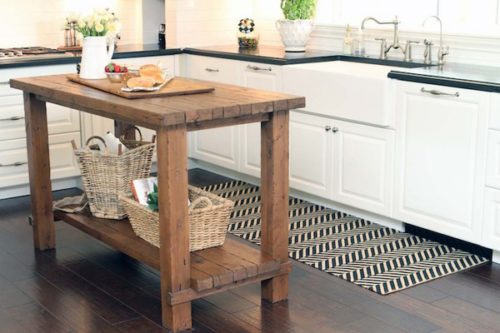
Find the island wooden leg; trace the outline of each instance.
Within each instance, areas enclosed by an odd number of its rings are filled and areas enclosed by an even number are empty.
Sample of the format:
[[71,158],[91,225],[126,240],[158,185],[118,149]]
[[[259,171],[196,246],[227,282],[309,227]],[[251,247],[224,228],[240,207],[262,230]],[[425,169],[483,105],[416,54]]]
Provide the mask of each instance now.
[[190,263],[188,209],[187,140],[187,131],[185,126],[178,126],[167,129],[162,129],[158,131],[157,151],[158,161],[159,220],[160,228],[160,255],[162,314],[163,325],[175,332],[179,332],[191,328],[192,324],[191,315],[191,302],[174,305],[167,304],[169,294],[190,288]]
[[33,221],[33,232],[35,248],[39,250],[47,250],[55,248],[55,228],[52,207],[52,192],[50,174],[50,164],[48,138],[48,131],[46,103],[37,99],[35,95],[24,92],[24,104],[27,141],[28,162],[31,199],[31,205]]
[[[288,239],[289,229],[288,206],[289,174],[289,111],[280,111],[274,113],[268,122],[262,122],[261,129],[261,189],[262,207],[261,211],[262,223],[261,250],[283,263],[288,261]],[[274,302],[278,302],[288,298],[288,274],[284,274],[262,282],[262,298]]]

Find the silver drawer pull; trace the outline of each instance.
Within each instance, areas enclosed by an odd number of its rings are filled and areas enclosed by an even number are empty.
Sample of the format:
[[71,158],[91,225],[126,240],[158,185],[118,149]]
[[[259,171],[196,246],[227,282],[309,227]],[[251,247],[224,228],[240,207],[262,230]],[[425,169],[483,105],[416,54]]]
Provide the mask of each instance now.
[[270,67],[264,68],[266,67],[261,67],[257,66],[247,65],[247,69],[253,70],[256,71],[267,71],[272,72],[272,68]]
[[16,116],[12,116],[12,117],[0,119],[0,121],[15,121],[19,120],[24,119],[24,117]]
[[460,93],[459,92],[451,93],[442,92],[438,90],[430,90],[423,88],[421,88],[421,92],[424,93],[428,93],[434,95],[443,96],[447,96],[460,97]]
[[7,164],[1,164],[0,162],[0,167],[17,167],[22,166],[27,164],[27,162],[13,162],[15,163]]
[[205,68],[205,71],[213,73],[219,72],[219,69],[213,68]]

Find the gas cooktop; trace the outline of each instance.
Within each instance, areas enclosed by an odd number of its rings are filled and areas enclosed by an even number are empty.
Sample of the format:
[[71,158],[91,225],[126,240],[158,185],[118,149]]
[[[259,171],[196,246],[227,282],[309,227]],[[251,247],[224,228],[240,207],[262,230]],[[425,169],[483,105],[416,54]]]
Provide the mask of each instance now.
[[60,50],[44,47],[35,46],[37,47],[24,47],[4,48],[0,48],[0,63],[9,62],[14,62],[39,59],[44,59],[58,57],[71,57],[72,55]]

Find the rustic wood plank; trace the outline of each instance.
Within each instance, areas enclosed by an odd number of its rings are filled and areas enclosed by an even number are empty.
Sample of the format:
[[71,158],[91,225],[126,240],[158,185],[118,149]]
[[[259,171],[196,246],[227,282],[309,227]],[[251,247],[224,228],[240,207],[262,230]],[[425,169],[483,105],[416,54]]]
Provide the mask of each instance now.
[[238,257],[233,254],[229,253],[223,249],[219,247],[214,247],[200,252],[199,256],[209,261],[215,262],[227,269],[231,270],[233,273],[233,279],[236,281],[241,280],[258,275],[258,269],[256,264],[242,260],[242,258]]
[[[159,249],[148,243],[135,235],[128,220],[116,221],[96,218],[81,214],[68,214],[61,212],[55,212],[56,219],[63,221],[81,230],[95,238],[128,255],[156,269],[160,269]],[[213,277],[192,267],[191,268],[191,283],[192,287],[198,290],[204,290],[213,288]]]
[[207,121],[195,122],[187,125],[188,131],[193,131],[202,130],[221,127],[238,125],[259,122],[268,121],[270,118],[269,114],[265,113],[250,115],[241,116],[237,118],[227,118],[229,119],[224,118]]
[[54,220],[52,210],[52,192],[50,174],[50,159],[48,141],[48,129],[46,103],[38,100],[34,94],[24,93],[24,105],[27,140],[28,159],[33,223],[33,232],[35,247],[40,250],[47,250],[55,248],[55,231]]
[[168,294],[190,289],[190,275],[191,261],[189,249],[189,228],[187,200],[188,196],[187,159],[187,131],[185,126],[177,126],[169,129],[161,129],[157,132],[158,138],[157,146],[158,170],[160,245],[160,263],[163,325],[176,332],[188,329],[192,326],[191,311],[191,302],[174,305],[168,304],[167,300]]
[[[262,200],[261,216],[262,233],[261,244],[262,252],[281,262],[288,262],[288,221],[289,155],[289,111],[280,111],[272,114],[271,121],[263,122],[261,126],[261,192]],[[286,299],[288,295],[288,275],[282,275],[262,282],[262,297],[272,302],[276,302]]]

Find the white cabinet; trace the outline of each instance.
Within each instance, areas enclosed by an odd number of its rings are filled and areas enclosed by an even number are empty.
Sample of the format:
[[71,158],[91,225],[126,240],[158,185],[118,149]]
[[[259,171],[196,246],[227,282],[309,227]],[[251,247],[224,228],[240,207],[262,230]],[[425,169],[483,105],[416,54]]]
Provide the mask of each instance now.
[[[28,184],[28,179],[25,123],[22,91],[10,88],[9,79],[20,77],[59,74],[75,71],[75,65],[55,65],[47,66],[4,69],[0,70],[0,197],[7,197],[24,193],[19,186]],[[51,153],[51,178],[55,180],[72,177],[78,175],[79,171],[74,159],[71,143],[72,139],[79,145],[81,141],[81,125],[79,112],[68,108],[53,104],[47,103],[47,117],[49,136],[49,149]]]
[[500,252],[500,190],[486,188],[484,196],[484,217],[482,231],[482,240],[481,245],[492,249]]
[[333,200],[379,214],[387,216],[391,215],[393,183],[394,141],[395,134],[393,130],[363,125],[337,120],[331,132],[334,138],[333,153]]
[[[482,214],[482,203],[486,132],[489,97],[487,93],[445,87],[427,86],[411,83],[399,83],[397,99],[397,108],[398,112],[396,146],[395,217],[414,225],[472,242],[478,242],[480,238],[480,226]],[[451,95],[438,95],[422,92],[421,88],[439,91]],[[459,97],[455,96],[458,91]]]
[[[26,139],[5,140],[1,142],[0,149],[0,185],[5,188],[29,183],[29,179],[27,161],[27,156]],[[63,134],[54,134],[49,136],[49,145],[51,169],[51,175],[52,179],[61,179],[79,175],[80,173],[78,166],[74,157],[71,141],[80,142],[80,132],[74,132]]]
[[295,189],[308,193],[329,198],[332,193],[332,179],[333,175],[332,154],[333,136],[328,130],[330,120],[323,117],[296,112],[292,112],[290,118],[290,186]]
[[[239,164],[239,126],[232,126],[198,131],[190,133],[190,157],[214,164],[223,167],[235,170],[238,170]],[[186,73],[188,77],[204,80],[232,84],[239,84],[239,80],[236,62],[228,60],[215,58],[195,56],[187,56]]]
[[290,120],[290,186],[301,191],[329,199],[368,211],[385,215],[390,215],[393,189],[394,135],[393,130],[374,127],[317,116],[300,112],[292,112]]
[[[242,62],[238,64],[242,75],[242,82],[243,86],[250,88],[272,91],[280,91],[282,84],[282,67],[263,64]],[[241,142],[240,146],[241,158],[240,172],[255,176],[260,178],[260,124],[256,123],[252,123],[240,126]]]
[[488,145],[486,169],[486,185],[500,189],[500,131],[492,130],[488,130]]

